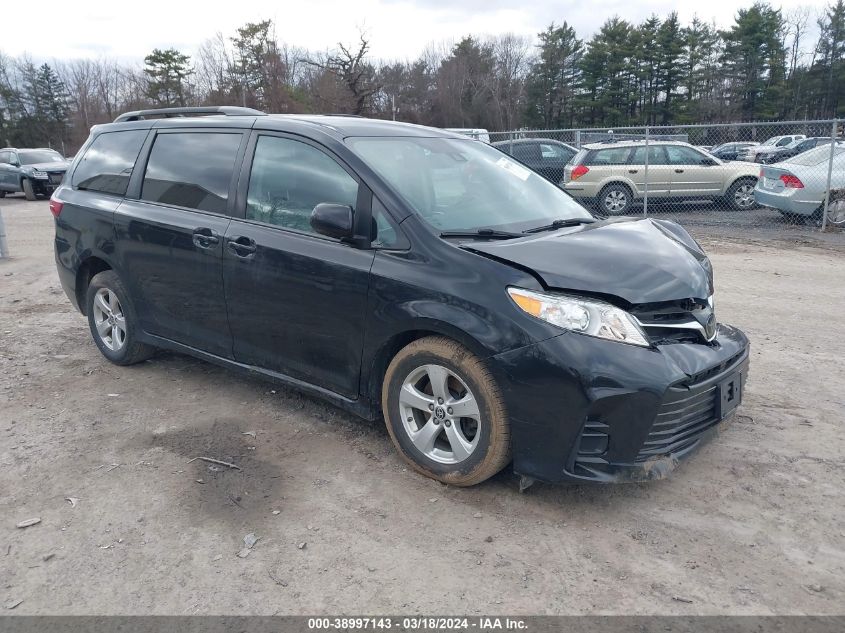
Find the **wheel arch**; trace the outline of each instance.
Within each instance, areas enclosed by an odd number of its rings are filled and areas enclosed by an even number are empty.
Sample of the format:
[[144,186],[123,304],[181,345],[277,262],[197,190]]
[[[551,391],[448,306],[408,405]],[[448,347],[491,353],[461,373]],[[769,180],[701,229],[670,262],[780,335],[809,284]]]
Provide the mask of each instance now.
[[106,260],[96,255],[90,255],[82,260],[76,274],[75,293],[78,304],[83,315],[87,315],[85,301],[86,294],[91,281],[95,275],[101,272],[109,270],[114,270],[113,266]]
[[421,319],[410,328],[396,332],[382,340],[372,355],[368,365],[368,371],[362,390],[367,398],[373,405],[374,409],[381,410],[381,392],[384,379],[388,366],[395,356],[405,347],[414,341],[430,336],[443,336],[459,343],[481,358],[490,357],[490,351],[475,338],[451,324],[433,319]]
[[750,174],[740,174],[731,179],[724,190],[725,195],[738,183],[745,181],[753,182],[755,185],[759,180],[759,176]]

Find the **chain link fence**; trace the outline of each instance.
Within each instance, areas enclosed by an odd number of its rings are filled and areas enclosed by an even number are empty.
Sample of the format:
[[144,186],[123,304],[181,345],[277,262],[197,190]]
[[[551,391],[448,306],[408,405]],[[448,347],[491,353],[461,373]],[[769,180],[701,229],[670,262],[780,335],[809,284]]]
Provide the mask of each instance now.
[[671,219],[689,227],[734,233],[763,232],[841,232],[845,226],[845,144],[842,121],[834,120],[755,123],[626,127],[605,129],[516,130],[504,132],[468,134],[496,146],[555,183],[599,216],[638,215]]

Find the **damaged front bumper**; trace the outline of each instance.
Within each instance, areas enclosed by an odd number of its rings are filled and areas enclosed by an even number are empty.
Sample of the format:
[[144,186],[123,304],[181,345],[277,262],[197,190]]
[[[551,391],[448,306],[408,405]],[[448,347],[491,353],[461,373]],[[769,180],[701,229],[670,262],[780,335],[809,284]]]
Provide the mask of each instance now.
[[749,343],[742,331],[721,324],[712,344],[677,343],[648,348],[636,347],[569,333],[526,347],[495,356],[495,370],[503,390],[510,418],[515,473],[547,482],[616,482],[653,480],[663,478],[721,428],[734,414],[743,396],[749,363]]

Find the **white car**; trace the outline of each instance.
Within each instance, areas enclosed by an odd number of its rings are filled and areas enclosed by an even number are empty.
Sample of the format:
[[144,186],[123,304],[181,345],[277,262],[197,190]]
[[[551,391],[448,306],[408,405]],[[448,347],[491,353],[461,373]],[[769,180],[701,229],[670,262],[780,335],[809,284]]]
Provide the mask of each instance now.
[[771,137],[762,143],[748,148],[744,153],[738,156],[739,160],[743,160],[753,162],[762,162],[761,158],[768,153],[776,152],[783,147],[787,146],[796,141],[805,139],[807,135],[799,134],[783,135]]
[[[754,190],[754,198],[758,204],[776,209],[786,216],[798,216],[819,221],[821,217],[827,184],[827,176],[831,149],[829,145],[815,148],[776,164],[761,166],[760,177]],[[831,175],[831,189],[845,188],[845,145],[836,144]]]
[[443,128],[447,131],[468,136],[477,140],[480,140],[488,144],[491,142],[488,130],[479,128]]

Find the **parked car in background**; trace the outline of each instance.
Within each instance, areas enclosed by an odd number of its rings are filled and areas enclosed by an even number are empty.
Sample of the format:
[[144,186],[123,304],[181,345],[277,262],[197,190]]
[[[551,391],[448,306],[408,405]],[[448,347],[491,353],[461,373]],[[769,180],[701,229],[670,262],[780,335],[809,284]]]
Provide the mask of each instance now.
[[480,140],[486,143],[490,144],[490,138],[488,130],[479,128],[445,128],[445,130],[451,132],[468,136],[477,140]]
[[710,150],[710,154],[724,161],[729,161],[738,160],[740,155],[743,154],[750,148],[759,144],[755,142],[729,142],[717,146]]
[[142,362],[158,348],[175,350],[303,390],[372,420],[383,420],[398,452],[416,471],[450,485],[478,484],[511,463],[523,481],[602,483],[660,479],[715,434],[740,406],[749,365],[749,341],[739,329],[716,322],[712,264],[697,242],[677,223],[653,219],[598,221],[557,186],[488,145],[433,128],[365,118],[311,115],[268,115],[244,108],[171,109],[122,114],[114,124],[96,126],[49,205],[55,220],[55,253],[60,282],[72,304],[87,316],[91,337],[105,358],[119,366]]
[[0,199],[8,193],[23,192],[27,200],[36,200],[38,195],[49,196],[61,182],[70,163],[57,151],[47,148],[28,149],[7,147],[0,149]]
[[[725,162],[686,143],[675,141],[653,141],[649,143],[648,187],[649,199],[657,201],[724,200],[726,205],[735,210],[746,210],[754,207],[753,191],[759,171],[756,166],[741,162]],[[596,205],[600,213],[607,215],[623,215],[630,212],[634,202],[643,198],[646,189],[645,150],[644,141],[620,141],[585,145],[565,168],[564,189],[574,197],[586,203]]]
[[[831,137],[812,137],[794,141],[786,146],[780,147],[774,151],[765,153],[758,156],[758,162],[765,164],[773,164],[790,158],[821,145],[830,145]],[[840,143],[843,141],[836,141]]]
[[789,145],[795,141],[805,139],[807,135],[799,134],[793,135],[784,135],[771,137],[762,143],[747,148],[744,153],[739,156],[739,160],[754,162],[761,162],[761,158],[767,154],[778,151],[778,149]]
[[575,147],[553,139],[539,138],[518,139],[495,142],[493,146],[507,154],[512,156],[553,183],[558,184],[563,180],[565,166],[575,155],[579,151]]
[[[765,165],[760,170],[760,178],[754,190],[754,197],[758,204],[776,209],[786,216],[819,222],[822,218],[824,198],[827,187],[827,174],[831,151],[829,146],[821,145],[817,147],[774,165]],[[831,175],[831,189],[845,188],[845,144],[836,144]]]

